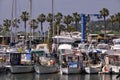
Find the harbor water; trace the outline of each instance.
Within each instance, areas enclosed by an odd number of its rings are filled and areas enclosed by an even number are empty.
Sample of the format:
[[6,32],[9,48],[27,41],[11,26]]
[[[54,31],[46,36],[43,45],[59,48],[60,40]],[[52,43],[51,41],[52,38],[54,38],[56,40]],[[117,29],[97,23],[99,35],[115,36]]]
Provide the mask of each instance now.
[[80,74],[68,75],[54,74],[42,74],[30,73],[18,74],[14,74],[8,73],[10,74],[0,73],[0,80],[120,80],[115,78],[117,77],[116,76],[118,75],[113,74],[115,75],[105,74]]

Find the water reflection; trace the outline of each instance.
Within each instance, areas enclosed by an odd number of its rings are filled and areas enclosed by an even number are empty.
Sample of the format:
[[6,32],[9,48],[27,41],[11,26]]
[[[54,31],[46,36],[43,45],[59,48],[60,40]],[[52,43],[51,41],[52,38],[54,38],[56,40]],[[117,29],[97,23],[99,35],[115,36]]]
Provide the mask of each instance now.
[[[80,75],[61,75],[61,76],[60,80],[84,80],[85,77]],[[83,78],[82,79],[82,77],[83,77]]]
[[115,75],[105,74],[101,74],[99,75],[100,79],[101,80],[119,80],[117,79],[116,78],[117,75],[113,74]]
[[60,79],[60,75],[58,74],[35,74],[35,79],[33,80],[59,80]]
[[118,80],[120,79],[116,79],[116,77],[117,75],[102,74],[90,74],[92,75],[87,74],[83,75],[85,74],[70,75],[66,75],[54,74],[42,74],[42,75],[34,73],[19,74],[6,74],[0,73],[0,80]]
[[34,78],[34,77],[33,73],[21,74],[12,74],[8,73],[10,74],[0,74],[0,80],[33,80]]

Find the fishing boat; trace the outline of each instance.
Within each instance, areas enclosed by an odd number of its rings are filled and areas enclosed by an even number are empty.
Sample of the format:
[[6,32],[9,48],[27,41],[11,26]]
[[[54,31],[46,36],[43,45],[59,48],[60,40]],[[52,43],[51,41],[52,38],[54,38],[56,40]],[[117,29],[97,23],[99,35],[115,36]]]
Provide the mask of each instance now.
[[107,51],[111,49],[110,45],[105,43],[101,43],[97,45],[96,48],[96,49],[101,51],[102,54],[106,54]]
[[89,74],[98,73],[101,71],[102,65],[102,61],[100,57],[100,52],[95,49],[94,51],[94,49],[91,51],[89,51],[88,56],[88,60],[86,61],[85,68],[85,72]]
[[120,53],[119,55],[120,51],[120,50],[110,50],[112,51],[108,51],[108,53],[105,57],[105,64],[102,69],[102,73],[117,73],[117,75],[120,71]]
[[34,70],[33,65],[31,61],[31,54],[30,53],[26,53],[12,52],[7,52],[5,58],[5,65],[4,66],[7,70],[8,71],[12,73],[24,73],[33,72]]
[[72,46],[69,44],[61,44],[58,49],[60,53],[59,57],[60,63],[60,73],[63,74],[75,74],[82,73],[82,60],[83,62],[82,54],[79,52],[77,50],[77,53],[75,49],[73,52]]
[[33,54],[34,58],[33,56],[34,62],[35,63],[34,66],[35,72],[39,74],[48,74],[55,73],[59,72],[59,67],[55,61],[56,60],[52,57],[48,55],[47,56],[44,50],[34,50],[36,51],[32,51],[31,54]]
[[77,74],[82,73],[82,60],[81,59],[82,57],[76,54],[75,54],[69,53],[71,54],[61,54],[60,57],[60,73],[63,74]]

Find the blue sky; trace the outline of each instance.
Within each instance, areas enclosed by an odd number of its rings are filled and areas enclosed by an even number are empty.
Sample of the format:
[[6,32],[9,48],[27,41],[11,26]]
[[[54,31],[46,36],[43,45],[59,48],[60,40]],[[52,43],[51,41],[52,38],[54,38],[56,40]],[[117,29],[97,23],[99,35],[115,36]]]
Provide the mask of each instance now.
[[[72,15],[72,13],[77,12],[81,14],[81,13],[90,14],[94,14],[99,13],[99,12],[102,8],[106,8],[110,11],[110,15],[120,12],[120,0],[54,0],[54,13],[60,12],[65,15],[69,14]],[[52,12],[52,0],[33,0],[32,16],[34,18],[35,18],[41,13],[43,13],[47,15],[47,14]],[[0,0],[0,24],[2,24],[2,21],[7,18],[10,19],[11,19],[12,4],[12,0]],[[21,12],[26,10],[29,11],[29,0],[16,0],[17,2],[17,16],[20,16]]]

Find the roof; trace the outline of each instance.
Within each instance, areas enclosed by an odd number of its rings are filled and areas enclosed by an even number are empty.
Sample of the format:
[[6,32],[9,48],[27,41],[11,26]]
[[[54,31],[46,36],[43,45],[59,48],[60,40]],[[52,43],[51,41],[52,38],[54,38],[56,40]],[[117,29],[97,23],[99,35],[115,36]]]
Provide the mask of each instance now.
[[72,49],[72,45],[68,44],[62,44],[57,48],[60,49]]

